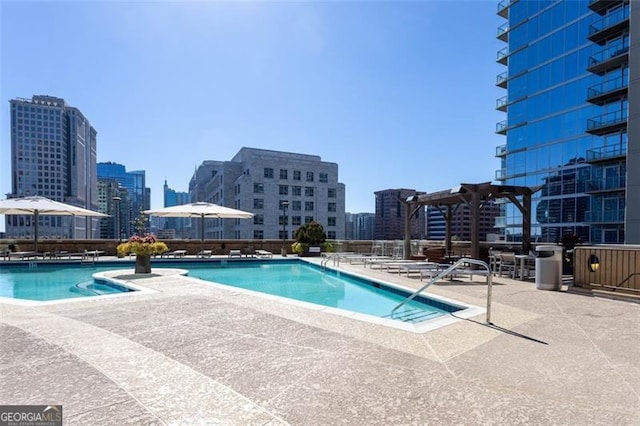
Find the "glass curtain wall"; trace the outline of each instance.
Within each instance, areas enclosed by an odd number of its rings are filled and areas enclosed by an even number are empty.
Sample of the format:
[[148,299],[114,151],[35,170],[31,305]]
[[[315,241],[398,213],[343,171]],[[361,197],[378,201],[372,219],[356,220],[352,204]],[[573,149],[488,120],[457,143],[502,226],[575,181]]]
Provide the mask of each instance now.
[[[508,20],[498,30],[498,37],[509,45],[498,53],[497,61],[508,68],[498,76],[497,85],[506,89],[507,95],[497,100],[497,109],[507,113],[507,119],[497,125],[497,133],[506,135],[506,144],[497,148],[496,155],[501,161],[501,169],[496,172],[496,179],[507,185],[542,186],[541,190],[535,193],[532,202],[532,241],[556,242],[565,234],[574,233],[584,241],[598,241],[592,230],[605,219],[617,219],[625,193],[601,195],[603,187],[620,186],[624,170],[622,165],[602,171],[592,162],[598,151],[614,145],[619,152],[626,141],[626,129],[616,125],[619,121],[626,123],[627,107],[626,91],[623,95],[619,89],[628,83],[628,69],[622,64],[604,65],[612,56],[628,48],[628,33],[606,38],[601,45],[590,40],[594,24],[608,27],[611,23],[598,23],[604,17],[589,8],[593,1],[505,1],[498,4],[498,14]],[[508,241],[520,241],[522,234],[520,210],[510,203],[504,204],[502,216],[498,220]],[[618,96],[604,102],[599,98],[594,103],[587,100],[589,96],[618,90]],[[608,131],[590,131],[606,127]],[[625,2],[619,2],[623,11]]]

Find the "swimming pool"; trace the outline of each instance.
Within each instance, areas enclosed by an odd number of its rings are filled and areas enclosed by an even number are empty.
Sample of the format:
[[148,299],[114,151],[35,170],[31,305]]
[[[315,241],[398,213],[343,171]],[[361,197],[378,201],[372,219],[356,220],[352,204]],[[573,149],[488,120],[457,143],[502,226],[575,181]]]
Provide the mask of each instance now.
[[[377,281],[353,274],[322,267],[299,259],[275,260],[261,260],[169,261],[165,260],[153,261],[153,269],[166,268],[188,270],[188,276],[210,282],[214,285],[230,286],[240,291],[258,292],[288,299],[297,303],[311,304],[343,315],[363,316],[389,322],[391,310],[411,294],[411,290],[405,289],[394,284]],[[94,279],[94,274],[107,271],[133,269],[131,262],[102,262],[98,265],[60,264],[50,264],[45,262],[31,265],[0,265],[0,298],[11,299],[27,299],[31,301],[49,301],[119,293],[137,290],[141,292],[150,291],[141,287],[102,276]],[[409,325],[443,321],[453,313],[460,318],[469,317],[476,307],[443,298],[420,295],[397,311],[391,322]]]
[[43,263],[33,264],[27,264],[4,266],[0,266],[0,297],[36,301],[47,301],[96,296],[134,291],[132,288],[101,280],[95,280],[92,275],[98,272],[123,268],[123,264],[98,267],[92,266],[87,267],[75,264],[47,264]]

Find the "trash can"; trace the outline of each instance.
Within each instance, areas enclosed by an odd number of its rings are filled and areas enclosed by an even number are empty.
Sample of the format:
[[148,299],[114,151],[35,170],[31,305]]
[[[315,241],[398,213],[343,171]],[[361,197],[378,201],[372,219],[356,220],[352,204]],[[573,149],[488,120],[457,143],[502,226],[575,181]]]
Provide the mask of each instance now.
[[545,245],[541,246],[537,246],[535,250],[535,284],[537,289],[544,290],[560,290],[562,286],[562,247],[558,246]]

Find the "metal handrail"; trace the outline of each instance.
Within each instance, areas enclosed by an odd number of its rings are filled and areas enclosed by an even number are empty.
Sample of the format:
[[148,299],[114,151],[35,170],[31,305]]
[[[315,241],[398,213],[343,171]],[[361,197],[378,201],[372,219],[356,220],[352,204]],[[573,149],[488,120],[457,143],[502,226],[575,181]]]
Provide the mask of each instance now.
[[465,263],[473,264],[484,267],[487,271],[487,282],[488,286],[487,301],[487,309],[486,322],[491,323],[490,319],[491,313],[492,282],[492,274],[488,264],[486,262],[475,259],[467,258],[461,258],[445,270],[434,277],[426,284],[409,296],[394,308],[391,312],[390,317],[393,318],[396,311],[401,307],[415,298],[419,294],[435,282],[448,275],[460,265],[460,264]]

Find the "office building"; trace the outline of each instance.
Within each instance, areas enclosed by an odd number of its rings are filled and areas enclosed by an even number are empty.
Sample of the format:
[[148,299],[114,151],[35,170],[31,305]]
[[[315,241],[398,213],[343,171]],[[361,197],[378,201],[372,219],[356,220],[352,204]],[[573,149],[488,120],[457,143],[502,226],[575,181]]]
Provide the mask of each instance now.
[[345,232],[345,239],[350,240],[372,240],[375,232],[375,213],[346,213],[345,220],[346,229]]
[[[121,202],[118,209],[126,209],[126,211],[122,211],[122,220],[120,224],[120,228],[121,236],[125,239],[137,232],[136,227],[140,228],[142,224],[147,222],[142,213],[142,211],[150,209],[150,189],[146,187],[145,171],[127,171],[124,165],[112,162],[101,162],[97,164],[97,171],[98,179],[115,181],[123,188],[127,191],[127,196],[126,203]],[[149,227],[147,223],[144,227]]]
[[[37,195],[91,210],[97,210],[98,199],[96,166],[97,132],[80,110],[67,104],[63,98],[35,95],[30,99],[19,98],[10,100],[11,156],[11,191],[8,197],[18,197]],[[39,221],[39,235],[45,238],[73,238],[84,239],[97,237],[99,220],[95,218],[64,216],[40,216]],[[33,227],[31,216],[6,215],[6,237],[32,237]]]
[[[189,184],[189,192],[191,201],[204,201],[254,213],[254,220],[230,219],[209,219],[205,221],[205,238],[216,239],[230,238],[235,239],[275,239],[292,238],[295,231],[300,225],[314,220],[322,224],[329,239],[344,239],[345,225],[345,185],[338,181],[338,164],[323,161],[319,156],[242,147],[230,161],[205,161],[196,170]],[[194,238],[199,238],[198,227],[194,225]]]
[[[462,203],[454,207],[451,220],[451,235],[453,240],[467,241],[471,241],[471,209],[468,204]],[[500,205],[496,204],[495,200],[490,200],[482,205],[480,212],[478,237],[480,241],[495,240],[495,224],[496,218],[500,216],[502,210]],[[426,208],[426,238],[429,240],[445,240],[446,234],[446,221],[443,212],[435,206],[429,205]]]
[[[405,219],[406,207],[405,203],[408,197],[424,194],[413,189],[406,189],[388,189],[375,192],[375,224],[374,239],[379,240],[401,240],[405,238]],[[420,207],[410,219],[410,225],[411,239],[425,239],[425,223],[424,208]]]
[[[162,229],[165,231],[162,235],[171,235],[171,231],[173,234],[173,238],[188,238],[191,232],[190,225],[192,221],[188,218],[172,217],[160,218],[163,219]],[[176,191],[170,188],[169,188],[166,179],[163,187],[164,207],[167,207],[181,205],[189,203],[189,193]]]
[[[497,109],[506,112],[507,119],[497,124],[496,132],[506,136],[506,143],[498,147],[496,154],[502,161],[495,178],[506,184],[543,187],[533,198],[532,235],[537,241],[555,242],[568,233],[574,233],[587,243],[640,243],[640,138],[634,136],[640,129],[638,119],[640,89],[639,44],[640,6],[637,2],[593,0],[573,1],[528,1],[504,0],[498,4],[498,15],[507,20],[498,29],[498,38],[508,44],[498,52],[497,61],[508,69],[497,76],[497,86],[506,89],[506,94],[497,100]],[[498,222],[507,239],[517,241],[521,236],[521,214],[513,204],[507,204]]]
[[127,189],[123,187],[114,179],[104,179],[98,178],[98,211],[109,215],[109,217],[100,218],[99,238],[104,239],[115,239],[119,241],[127,239],[129,235],[125,225],[131,222],[130,214],[131,210],[131,202]]

